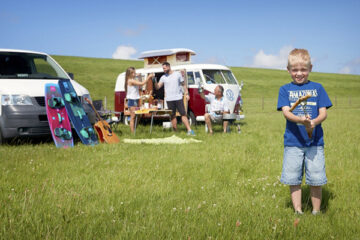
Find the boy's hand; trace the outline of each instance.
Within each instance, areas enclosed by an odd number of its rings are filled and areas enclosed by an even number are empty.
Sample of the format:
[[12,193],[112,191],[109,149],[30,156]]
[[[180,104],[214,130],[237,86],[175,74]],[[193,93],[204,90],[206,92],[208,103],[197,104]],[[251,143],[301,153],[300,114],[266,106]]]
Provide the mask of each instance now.
[[306,128],[312,128],[312,124],[313,125],[311,120],[309,116],[304,116],[300,117],[301,119],[301,121],[305,127]]
[[311,120],[311,119],[309,115],[306,116],[307,121],[311,122],[308,124],[308,128],[312,129],[315,128],[316,125],[314,120]]
[[302,117],[304,126],[305,126],[305,128],[310,139],[312,137],[312,133],[315,126],[315,122],[312,120],[311,119],[309,115],[308,115],[304,117]]
[[314,120],[310,120],[310,127],[311,129],[315,128],[316,125]]

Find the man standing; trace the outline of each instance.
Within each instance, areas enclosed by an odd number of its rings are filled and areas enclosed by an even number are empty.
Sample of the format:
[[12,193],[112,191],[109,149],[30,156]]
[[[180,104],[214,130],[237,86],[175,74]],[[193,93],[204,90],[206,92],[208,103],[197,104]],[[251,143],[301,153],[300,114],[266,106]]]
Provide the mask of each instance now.
[[155,82],[155,88],[160,89],[164,84],[165,90],[164,88],[165,94],[165,100],[167,103],[168,108],[172,110],[171,120],[173,128],[176,132],[177,129],[176,110],[180,113],[182,121],[187,129],[187,134],[190,135],[195,136],[194,130],[191,130],[189,122],[186,113],[183,100],[182,86],[184,89],[184,93],[188,102],[190,98],[188,93],[188,89],[181,74],[182,73],[172,71],[169,62],[164,62],[162,65],[165,74],[161,77],[159,83]]
[[217,85],[215,89],[214,94],[209,94],[205,96],[203,90],[201,93],[201,97],[210,103],[210,109],[209,113],[205,113],[204,117],[209,130],[209,134],[213,134],[211,120],[215,123],[219,123],[223,122],[223,132],[227,132],[228,121],[223,120],[223,114],[230,113],[228,105],[226,101],[223,96],[224,89],[221,85]]

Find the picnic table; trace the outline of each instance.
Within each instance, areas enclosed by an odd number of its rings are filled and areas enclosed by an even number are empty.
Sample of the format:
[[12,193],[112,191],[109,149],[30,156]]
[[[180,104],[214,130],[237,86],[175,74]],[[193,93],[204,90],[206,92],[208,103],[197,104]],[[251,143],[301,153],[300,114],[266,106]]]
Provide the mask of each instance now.
[[135,111],[135,120],[134,131],[134,135],[136,134],[137,120],[138,116],[145,114],[150,114],[151,116],[150,133],[151,135],[152,131],[153,121],[154,116],[160,116],[158,115],[164,116],[168,116],[170,121],[171,121],[171,116],[172,110],[166,109],[148,108],[150,109],[142,109]]

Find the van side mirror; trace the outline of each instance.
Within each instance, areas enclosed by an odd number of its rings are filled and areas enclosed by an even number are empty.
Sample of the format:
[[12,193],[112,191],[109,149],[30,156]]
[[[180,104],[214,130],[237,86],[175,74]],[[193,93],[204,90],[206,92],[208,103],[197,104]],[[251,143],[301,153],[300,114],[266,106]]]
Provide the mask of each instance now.
[[241,81],[240,86],[240,92],[242,89],[244,84],[243,81]]
[[74,79],[74,74],[69,72],[67,73],[72,80]]

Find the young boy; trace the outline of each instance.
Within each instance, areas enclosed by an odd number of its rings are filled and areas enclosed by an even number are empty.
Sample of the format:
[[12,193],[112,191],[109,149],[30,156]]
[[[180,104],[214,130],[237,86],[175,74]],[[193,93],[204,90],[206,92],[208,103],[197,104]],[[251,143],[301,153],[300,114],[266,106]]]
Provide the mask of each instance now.
[[[320,209],[322,196],[322,190],[321,186],[327,183],[325,168],[324,149],[323,132],[321,124],[327,117],[326,109],[331,107],[332,104],[325,90],[322,85],[308,80],[308,76],[312,69],[311,59],[307,50],[303,49],[293,49],[288,56],[288,64],[287,68],[293,81],[281,87],[279,91],[277,110],[282,111],[286,121],[286,127],[284,137],[284,153],[282,173],[280,181],[284,184],[290,185],[290,189],[291,197],[295,213],[299,214],[303,214],[301,206],[301,184],[305,167],[306,184],[310,185],[310,192],[313,209],[311,213],[315,215],[320,213]],[[299,104],[291,113],[290,107],[300,98],[310,94],[311,96],[307,101],[306,105]]]

